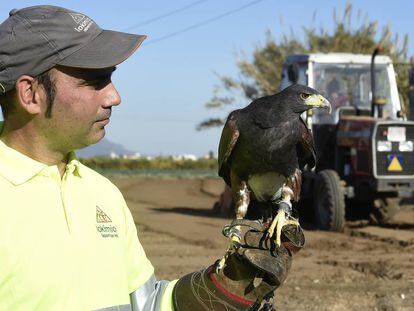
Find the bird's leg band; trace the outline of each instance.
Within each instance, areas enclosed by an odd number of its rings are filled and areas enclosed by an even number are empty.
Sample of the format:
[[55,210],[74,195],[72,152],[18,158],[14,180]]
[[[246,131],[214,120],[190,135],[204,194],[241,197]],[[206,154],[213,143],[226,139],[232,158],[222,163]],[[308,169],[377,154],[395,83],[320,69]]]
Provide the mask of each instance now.
[[[233,198],[235,205],[236,217],[238,221],[242,221],[247,211],[250,199],[249,190],[245,181],[232,181]],[[226,261],[230,254],[234,253],[239,249],[241,240],[241,226],[232,224],[224,227],[223,230],[223,235],[230,238],[230,243],[226,252],[222,259],[219,262],[216,267],[216,271],[219,271],[224,268]]]
[[237,237],[240,242],[241,236],[241,230],[240,226],[233,226],[229,224],[223,227],[222,233],[224,236],[229,238],[233,240],[234,237]]
[[283,200],[282,200],[278,202],[278,210],[282,210],[287,214],[285,215],[290,216],[292,212],[292,206],[291,202],[287,202]]
[[289,194],[285,196],[283,194],[286,194],[285,190],[287,189],[292,190],[288,187],[283,186],[282,198],[282,199],[274,203],[278,206],[277,216],[273,220],[270,227],[269,226],[268,233],[269,237],[272,237],[274,233],[276,236],[276,243],[279,247],[281,244],[281,233],[282,229],[285,225],[290,224],[299,225],[298,221],[294,219],[289,219],[291,215],[292,209],[292,205],[290,201],[290,197]]
[[240,246],[241,236],[241,226],[239,225],[235,225],[229,224],[224,226],[222,231],[223,235],[230,238],[231,240],[227,250],[225,254],[221,259],[216,266],[216,272],[217,272],[224,268],[226,261],[230,254],[231,254],[237,251]]

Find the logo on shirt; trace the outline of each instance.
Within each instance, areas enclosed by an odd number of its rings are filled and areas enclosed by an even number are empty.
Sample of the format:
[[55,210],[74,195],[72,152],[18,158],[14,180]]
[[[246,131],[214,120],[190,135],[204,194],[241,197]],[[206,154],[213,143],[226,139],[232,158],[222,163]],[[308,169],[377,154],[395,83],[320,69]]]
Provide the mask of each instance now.
[[96,207],[96,223],[97,221],[96,227],[97,231],[101,234],[102,237],[107,238],[113,238],[118,237],[117,228],[113,225],[112,221],[108,215],[102,210],[97,206]]
[[101,210],[97,205],[96,207],[96,222],[99,223],[108,223],[112,222],[108,215]]

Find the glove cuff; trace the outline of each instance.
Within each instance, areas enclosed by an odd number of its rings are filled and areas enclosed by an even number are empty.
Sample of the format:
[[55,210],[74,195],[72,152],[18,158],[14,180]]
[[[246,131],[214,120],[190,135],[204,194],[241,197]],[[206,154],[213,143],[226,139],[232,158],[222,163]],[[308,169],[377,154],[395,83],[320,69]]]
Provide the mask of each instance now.
[[234,294],[227,290],[218,280],[213,272],[214,266],[211,266],[207,272],[208,276],[214,285],[222,295],[231,301],[235,302],[235,303],[243,305],[247,307],[251,307],[256,302]]
[[174,288],[173,295],[173,302],[176,311],[187,311],[210,310],[214,311],[229,310],[241,310],[251,310],[256,301],[252,301],[234,294],[225,289],[220,283],[214,275],[214,266],[211,266],[203,270],[191,273],[179,279]]

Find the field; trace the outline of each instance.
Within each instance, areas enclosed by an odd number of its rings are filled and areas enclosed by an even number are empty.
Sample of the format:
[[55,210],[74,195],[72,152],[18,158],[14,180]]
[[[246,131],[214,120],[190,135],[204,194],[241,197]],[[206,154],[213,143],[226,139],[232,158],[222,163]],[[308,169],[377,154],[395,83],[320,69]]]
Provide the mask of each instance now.
[[[386,227],[370,226],[363,221],[348,222],[344,233],[323,232],[309,229],[305,231],[307,242],[305,248],[295,256],[291,271],[286,282],[276,293],[278,310],[414,310],[414,208],[411,204],[402,207],[394,222]],[[222,256],[228,242],[221,234],[221,229],[230,219],[220,218],[212,214],[211,209],[223,187],[222,180],[210,178],[185,178],[185,179],[120,176],[110,178],[122,191],[134,216],[141,242],[156,269],[156,274],[159,279],[173,279],[211,264],[218,258]]]

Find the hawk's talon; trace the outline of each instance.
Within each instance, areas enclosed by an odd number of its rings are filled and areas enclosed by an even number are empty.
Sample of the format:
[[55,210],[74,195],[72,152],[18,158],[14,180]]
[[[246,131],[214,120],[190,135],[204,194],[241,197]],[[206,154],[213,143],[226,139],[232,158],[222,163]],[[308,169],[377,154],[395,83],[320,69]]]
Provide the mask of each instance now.
[[241,244],[241,239],[237,236],[233,236],[232,235],[230,244],[225,254],[220,260],[217,264],[215,269],[217,273],[224,268],[225,264],[226,261],[228,257],[232,252],[236,252],[239,248]]
[[237,251],[241,244],[241,231],[240,226],[237,226],[225,225],[222,231],[225,236],[230,238],[230,243],[228,248],[225,254],[216,265],[216,270],[217,274],[221,269],[223,269],[225,265],[225,263],[229,255],[230,254]]
[[269,240],[273,240],[274,241],[273,235],[274,237],[273,233],[266,232],[264,238],[264,242],[267,243],[268,243]]
[[[279,209],[278,213],[277,214],[267,232],[270,236],[271,238],[274,234],[276,235],[275,239],[276,241],[275,243],[279,246],[281,246],[281,236],[282,228],[287,225],[291,224],[299,226],[299,224],[298,220],[294,219],[295,218],[288,216],[288,218],[284,209]],[[275,231],[276,228],[276,233]]]

